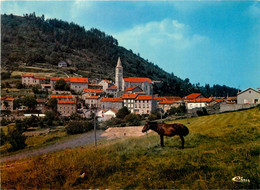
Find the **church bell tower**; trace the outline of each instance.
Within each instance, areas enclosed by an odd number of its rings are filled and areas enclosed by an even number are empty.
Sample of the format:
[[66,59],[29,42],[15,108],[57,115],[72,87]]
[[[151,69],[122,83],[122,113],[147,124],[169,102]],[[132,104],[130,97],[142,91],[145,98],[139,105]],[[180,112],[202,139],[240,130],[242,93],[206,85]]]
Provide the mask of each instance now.
[[120,57],[118,57],[117,65],[115,71],[115,84],[117,87],[117,92],[122,91],[123,89],[123,68],[121,62]]

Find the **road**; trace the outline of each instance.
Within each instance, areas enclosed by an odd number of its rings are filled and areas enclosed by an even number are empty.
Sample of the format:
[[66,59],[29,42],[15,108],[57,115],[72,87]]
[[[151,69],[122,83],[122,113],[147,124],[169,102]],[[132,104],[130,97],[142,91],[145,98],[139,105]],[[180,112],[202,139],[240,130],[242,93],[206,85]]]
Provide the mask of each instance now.
[[[94,146],[94,131],[90,131],[92,132],[85,133],[80,135],[75,138],[66,140],[56,143],[56,144],[34,150],[30,150],[13,155],[1,158],[0,160],[1,164],[3,162],[16,160],[24,158],[29,157],[35,156],[52,152],[63,150],[69,148],[73,148],[84,145],[93,143]],[[102,137],[101,134],[104,132],[101,130],[97,130],[97,140],[103,139],[106,137]]]

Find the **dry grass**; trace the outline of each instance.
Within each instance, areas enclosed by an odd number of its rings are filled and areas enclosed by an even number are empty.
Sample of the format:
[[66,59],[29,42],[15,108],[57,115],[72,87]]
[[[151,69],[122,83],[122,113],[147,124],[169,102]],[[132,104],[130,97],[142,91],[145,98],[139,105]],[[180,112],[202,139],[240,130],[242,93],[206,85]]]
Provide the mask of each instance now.
[[[48,188],[54,189],[81,188],[93,188],[132,189],[136,188],[141,189],[175,188],[208,189],[240,189],[259,188],[259,137],[260,117],[259,108],[250,110],[207,116],[189,119],[190,124],[188,124],[191,133],[185,138],[186,142],[184,151],[179,148],[181,144],[178,137],[170,138],[166,138],[164,149],[159,146],[159,137],[156,133],[151,133],[145,137],[133,138],[122,140],[109,141],[109,143],[104,143],[97,148],[88,146],[71,150],[67,150],[42,156],[28,160],[23,160],[10,163],[6,163],[2,165],[2,188],[12,189],[13,188],[23,189]],[[246,184],[239,184],[231,181],[232,178],[239,175],[252,181]],[[86,175],[83,179],[79,177],[84,171]],[[186,120],[180,120],[177,122],[186,123]]]

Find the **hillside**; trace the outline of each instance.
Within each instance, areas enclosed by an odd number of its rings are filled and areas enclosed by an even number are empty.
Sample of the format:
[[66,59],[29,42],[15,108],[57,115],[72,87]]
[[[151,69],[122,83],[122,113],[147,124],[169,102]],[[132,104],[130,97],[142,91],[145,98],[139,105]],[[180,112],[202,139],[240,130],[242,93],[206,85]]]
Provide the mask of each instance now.
[[[188,125],[186,119],[177,121],[189,126],[190,134],[185,138],[186,142],[184,151],[179,148],[181,143],[179,137],[169,137],[165,139],[165,147],[161,148],[159,144],[159,136],[153,132],[143,137],[122,139],[104,142],[96,148],[87,146],[55,153],[45,155],[34,158],[8,163],[3,163],[1,166],[2,188],[9,189],[27,189],[34,188],[69,189],[67,188],[80,189],[98,188],[123,189],[205,189],[259,189],[259,172],[260,115],[259,108],[255,108],[250,110],[206,116],[194,118],[190,118]],[[236,176],[241,176],[247,179],[250,179],[250,183],[235,183],[231,179]],[[85,171],[85,176],[83,179],[79,177]]]
[[173,74],[167,73],[155,64],[143,59],[138,55],[129,50],[119,46],[117,40],[110,35],[108,35],[101,31],[93,28],[88,30],[74,23],[70,23],[55,19],[49,19],[45,20],[44,15],[37,17],[34,13],[22,16],[24,17],[11,15],[1,15],[1,19],[2,65],[2,69],[8,72],[17,71],[25,71],[22,65],[37,67],[37,66],[44,67],[47,74],[51,68],[56,68],[59,61],[63,60],[67,60],[72,63],[73,68],[66,70],[69,74],[76,73],[89,78],[101,77],[107,79],[114,79],[115,68],[118,56],[120,56],[123,63],[125,77],[129,77],[133,76],[140,77],[148,77],[153,80],[162,82],[160,86],[155,86],[154,91],[162,95],[171,95],[184,96],[192,92],[197,92],[201,91],[205,96],[233,96],[237,94],[237,89],[225,86],[215,85],[211,87],[208,85],[202,86],[190,84],[189,79],[182,80]]

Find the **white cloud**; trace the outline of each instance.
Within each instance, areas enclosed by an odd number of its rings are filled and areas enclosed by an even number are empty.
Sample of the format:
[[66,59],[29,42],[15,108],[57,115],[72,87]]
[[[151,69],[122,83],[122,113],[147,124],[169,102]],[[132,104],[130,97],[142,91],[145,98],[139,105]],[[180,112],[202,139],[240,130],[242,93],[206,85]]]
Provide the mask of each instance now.
[[[123,46],[128,49],[132,49],[136,53],[140,53],[143,58],[148,59],[156,64],[160,65],[164,69],[169,72],[173,72],[179,76],[183,78],[188,77],[193,71],[197,71],[197,73],[203,73],[208,67],[206,64],[208,57],[203,55],[208,49],[210,41],[208,37],[198,34],[194,34],[191,30],[190,26],[182,23],[176,20],[165,19],[157,23],[156,21],[147,23],[143,25],[139,25],[120,33],[114,35],[119,42],[119,45]],[[197,63],[200,62],[200,67],[193,68],[193,63]]]
[[135,51],[143,52],[144,51],[151,51],[154,47],[154,50],[159,51],[158,47],[165,49],[171,49],[171,51],[176,52],[185,51],[202,43],[208,42],[210,40],[206,37],[198,34],[192,34],[189,26],[179,22],[177,20],[165,19],[159,22],[149,22],[144,25],[140,25],[133,27],[133,28],[117,34],[114,36],[119,40],[119,44],[132,49]]

